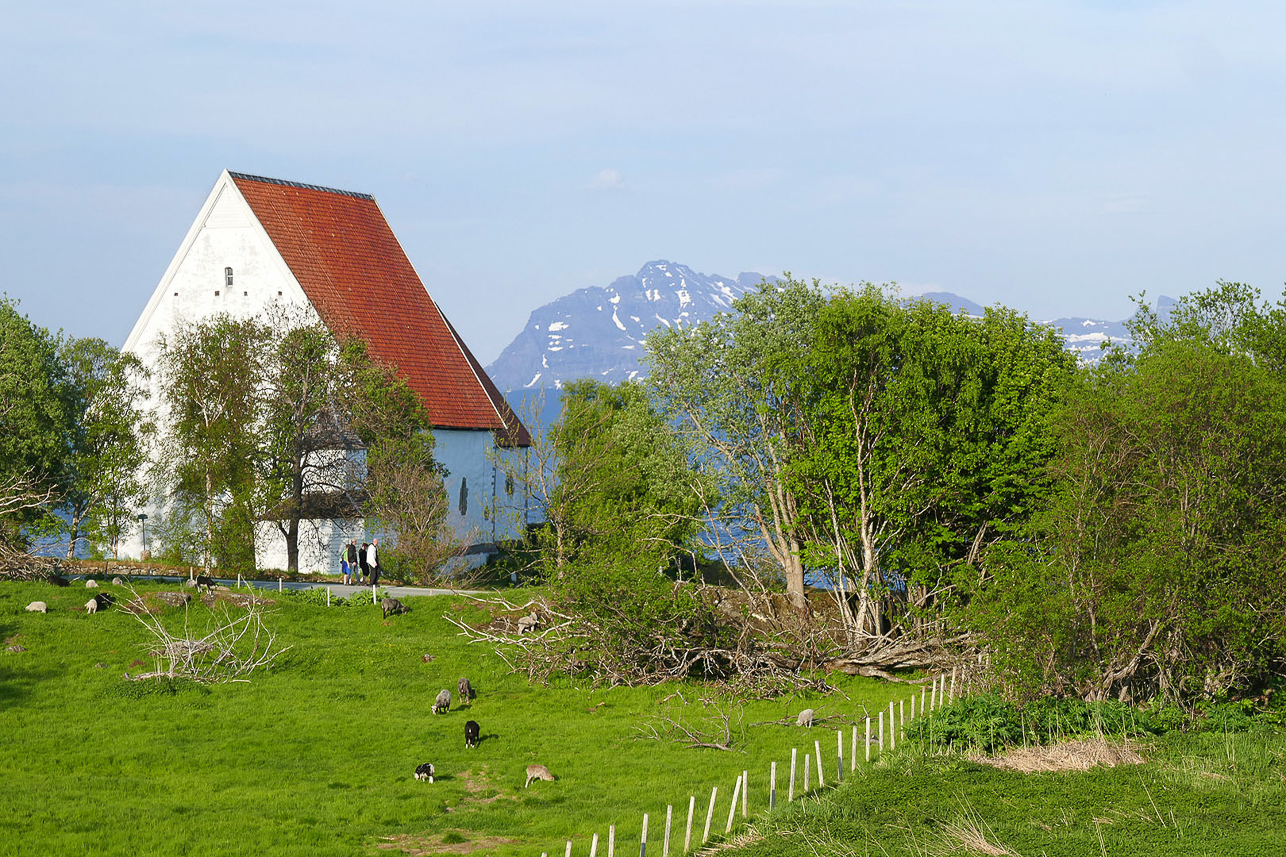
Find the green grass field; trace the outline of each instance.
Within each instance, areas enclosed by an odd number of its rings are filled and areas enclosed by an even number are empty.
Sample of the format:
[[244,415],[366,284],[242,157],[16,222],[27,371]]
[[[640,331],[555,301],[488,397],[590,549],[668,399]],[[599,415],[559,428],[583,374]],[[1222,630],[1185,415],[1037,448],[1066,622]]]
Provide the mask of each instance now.
[[[675,713],[675,689],[695,703],[699,687],[594,690],[568,682],[540,688],[513,674],[489,648],[468,644],[442,614],[480,621],[482,610],[447,598],[407,599],[411,612],[382,621],[377,608],[328,608],[280,596],[269,619],[292,650],[252,681],[158,693],[122,677],[152,668],[130,664],[145,654],[150,639],[133,617],[116,608],[93,616],[74,611],[90,597],[84,588],[10,583],[0,585],[0,637],[28,651],[0,653],[0,761],[7,799],[0,804],[0,854],[172,854],[339,855],[370,853],[395,841],[416,852],[462,838],[502,854],[560,853],[570,837],[585,854],[590,835],[617,824],[617,842],[638,844],[642,815],[650,814],[650,837],[658,854],[667,803],[675,805],[676,829],[682,825],[690,795],[696,795],[702,824],[712,785],[720,788],[715,830],[722,832],[735,777],[751,770],[750,809],[765,806],[769,762],[779,761],[783,794],[792,745],[802,754],[815,737],[833,755],[835,732],[749,724],[793,715],[804,706],[850,718],[865,705],[874,710],[887,704],[895,689],[871,680],[843,680],[843,693],[821,698],[787,698],[745,705],[737,752],[693,749],[639,738],[638,726],[661,712]],[[437,717],[429,709],[439,688],[454,688],[460,676],[470,677],[478,696],[471,705]],[[524,790],[525,766],[545,763],[559,779]],[[462,725],[471,718],[482,725],[482,747],[465,750]],[[416,782],[412,771],[425,760],[437,766],[437,783]],[[49,615],[27,614],[23,608],[33,599],[50,602]],[[211,611],[195,606],[190,622],[203,629]]]
[[[0,585],[0,638],[26,652],[0,651],[0,756],[5,798],[0,803],[0,854],[190,854],[319,855],[452,853],[561,855],[569,838],[577,855],[587,855],[591,836],[616,825],[618,854],[637,854],[642,815],[650,814],[649,854],[660,855],[666,804],[675,806],[674,854],[680,854],[689,796],[696,795],[695,840],[699,842],[712,785],[720,788],[713,830],[721,838],[735,777],[750,771],[750,823],[738,823],[733,835],[744,855],[926,855],[987,852],[957,850],[960,831],[976,830],[988,843],[1025,855],[1286,853],[1286,834],[1278,833],[1286,798],[1286,738],[1276,733],[1182,735],[1148,739],[1145,764],[1077,773],[1019,774],[905,747],[867,767],[834,788],[835,729],[750,724],[792,716],[805,706],[849,719],[910,695],[904,686],[846,677],[835,695],[748,703],[741,712],[735,753],[639,739],[639,727],[660,713],[676,714],[675,690],[694,703],[702,689],[692,685],[597,691],[568,682],[540,688],[513,674],[489,648],[467,643],[442,614],[480,622],[486,615],[475,606],[447,598],[407,599],[412,612],[383,621],[375,608],[326,607],[273,593],[272,624],[292,650],[249,683],[182,687],[126,682],[122,673],[144,671],[149,638],[135,619],[117,608],[94,616],[75,611],[89,597],[84,588],[10,583]],[[790,748],[802,756],[817,740],[825,752],[828,789],[786,805]],[[430,713],[432,698],[469,676],[479,696],[471,705],[437,716]],[[523,790],[525,766],[545,763],[559,779]],[[768,769],[779,763],[779,808],[766,815]],[[465,750],[462,725],[469,718],[482,723],[482,747]],[[416,782],[412,770],[424,760],[436,764],[437,783]],[[32,599],[51,603],[48,616],[24,612]],[[211,611],[195,606],[190,622],[203,628]]]

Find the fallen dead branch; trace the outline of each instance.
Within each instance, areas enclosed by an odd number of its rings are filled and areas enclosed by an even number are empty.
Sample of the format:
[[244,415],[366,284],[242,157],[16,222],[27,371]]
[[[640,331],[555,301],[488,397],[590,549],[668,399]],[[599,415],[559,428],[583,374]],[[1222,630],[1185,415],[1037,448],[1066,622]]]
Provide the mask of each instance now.
[[241,612],[234,614],[223,601],[221,614],[213,613],[204,633],[197,635],[190,630],[191,613],[185,600],[183,628],[179,634],[166,628],[160,615],[150,612],[142,597],[130,586],[132,598],[125,608],[154,638],[146,647],[151,657],[162,666],[155,670],[125,677],[134,681],[157,678],[186,678],[203,682],[245,682],[253,671],[267,668],[291,646],[277,646],[276,634],[264,624],[265,604],[262,599],[250,598]]

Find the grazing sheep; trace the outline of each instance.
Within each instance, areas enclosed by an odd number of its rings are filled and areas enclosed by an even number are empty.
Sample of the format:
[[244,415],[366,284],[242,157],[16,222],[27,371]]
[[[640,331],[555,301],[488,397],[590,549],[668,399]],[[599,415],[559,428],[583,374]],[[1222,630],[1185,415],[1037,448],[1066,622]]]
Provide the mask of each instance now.
[[466,748],[476,748],[480,742],[480,726],[476,721],[470,720],[465,723],[465,732]]
[[443,689],[438,694],[432,708],[433,714],[438,714],[448,712],[450,707],[451,697],[449,690]]
[[216,584],[213,578],[203,575],[198,575],[195,584],[197,589],[200,590],[204,588],[207,592],[213,591]]
[[556,779],[545,765],[529,765],[526,770],[526,779],[525,788],[529,787],[533,780],[547,781],[551,782]]
[[113,596],[109,593],[104,592],[95,595],[93,600],[96,602],[97,610],[103,610],[111,607],[114,602]]
[[117,576],[112,578],[112,584],[116,586],[120,586],[124,585],[124,581],[121,577]]
[[804,727],[812,727],[814,720],[814,710],[810,708],[800,712],[797,718],[796,725]]
[[26,606],[26,611],[31,612],[37,612],[43,614],[47,613],[47,604],[42,601],[35,601]]
[[85,584],[86,588],[98,588],[98,584],[96,580],[92,579],[86,579]]
[[519,634],[523,634],[529,631],[533,631],[539,625],[539,618],[534,610],[530,613],[517,619],[517,625]]
[[415,780],[422,781],[434,782],[434,766],[430,763],[422,763],[415,770]]
[[471,700],[474,696],[474,692],[468,679],[464,677],[459,679],[457,687],[458,697],[463,701]]
[[383,616],[385,619],[391,614],[406,614],[407,608],[398,599],[386,597],[381,599],[380,604]]
[[96,598],[91,598],[85,605],[86,612],[89,614],[95,614],[98,609],[98,602]]
[[51,575],[47,578],[49,583],[59,587],[66,587],[70,586],[70,581],[63,577],[58,575]]

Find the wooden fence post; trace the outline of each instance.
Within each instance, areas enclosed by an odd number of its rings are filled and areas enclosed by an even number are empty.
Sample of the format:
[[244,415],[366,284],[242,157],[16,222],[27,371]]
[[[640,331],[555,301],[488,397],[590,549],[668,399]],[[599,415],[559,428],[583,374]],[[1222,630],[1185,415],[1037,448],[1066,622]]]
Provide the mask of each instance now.
[[808,793],[810,789],[810,778],[811,756],[810,754],[806,753],[804,758],[803,771],[804,772],[803,787],[801,795],[804,795]]
[[737,807],[739,793],[742,783],[741,778],[739,775],[734,787],[734,791],[730,805],[728,818],[725,830],[725,834],[730,833]]
[[614,857],[615,835],[615,825],[609,825],[608,848],[608,857]]
[[865,719],[865,760],[868,764],[871,759],[871,719],[868,715]]
[[672,816],[672,805],[667,805],[666,822],[662,857],[669,857],[670,838],[671,834]]
[[788,794],[788,803],[793,801],[795,790],[796,776],[797,748],[792,748],[791,755],[791,764],[789,785]]
[[329,585],[326,587],[327,597],[327,607],[331,607],[331,588]]
[[695,808],[695,795],[690,796],[685,838],[684,852],[687,853],[690,849],[691,841],[692,825]]
[[748,798],[748,771],[743,769],[742,776],[742,783],[741,806],[743,819],[748,818],[747,808]]
[[858,734],[856,723],[852,727],[852,734],[850,760],[850,771],[855,773],[856,767],[857,734]]
[[921,700],[920,713],[922,718],[926,713],[926,697],[927,691],[926,687],[922,685],[921,688]]
[[717,793],[717,785],[712,790],[702,841],[703,845],[708,840],[715,804]]
[[896,718],[893,700],[889,702],[889,728],[890,750],[896,750]]
[[572,841],[568,840],[566,844],[565,853],[565,857],[571,857],[572,849]]
[[842,783],[843,742],[843,729],[837,731],[837,741],[838,745],[837,756],[837,784]]
[[885,749],[884,736],[884,713],[882,709],[878,716],[878,745],[882,756]]
[[957,667],[953,665],[951,673],[950,687],[948,699],[950,701],[954,701],[956,687]]
[[770,812],[775,809],[776,768],[776,762],[772,761],[770,768],[770,795],[769,806]]
[[825,788],[823,769],[822,754],[820,748],[820,741],[815,739],[816,760],[818,780],[818,788]]
[[645,813],[643,817],[640,850],[640,857],[646,857],[646,850],[648,830],[648,814]]
[[599,833],[594,833],[592,837],[590,855],[590,857],[596,857],[596,853],[599,839]]
[[904,739],[905,735],[906,712],[905,707],[905,700],[900,700],[898,707],[899,731],[899,739]]

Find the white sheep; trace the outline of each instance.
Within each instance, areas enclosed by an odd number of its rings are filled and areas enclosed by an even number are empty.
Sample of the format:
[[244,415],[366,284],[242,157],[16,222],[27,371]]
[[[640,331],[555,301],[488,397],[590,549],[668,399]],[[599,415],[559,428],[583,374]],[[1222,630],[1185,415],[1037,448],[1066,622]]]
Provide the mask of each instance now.
[[449,690],[443,689],[438,694],[432,708],[432,712],[435,714],[443,713],[449,711],[451,699],[451,695]]
[[527,615],[520,617],[517,621],[517,625],[519,634],[523,634],[529,631],[533,631],[539,625],[539,618],[534,610]]
[[112,579],[112,584],[116,586],[120,586],[124,585],[124,581],[121,577],[117,576]]
[[31,612],[37,612],[43,614],[47,613],[47,604],[42,601],[35,601],[26,606],[26,611]]
[[92,579],[88,579],[85,583],[86,588],[98,588],[98,584],[96,580]]
[[814,720],[814,709],[808,708],[800,712],[797,718],[796,725],[803,727],[812,727]]
[[85,605],[86,612],[89,614],[95,614],[98,609],[98,602],[97,598],[91,598]]

